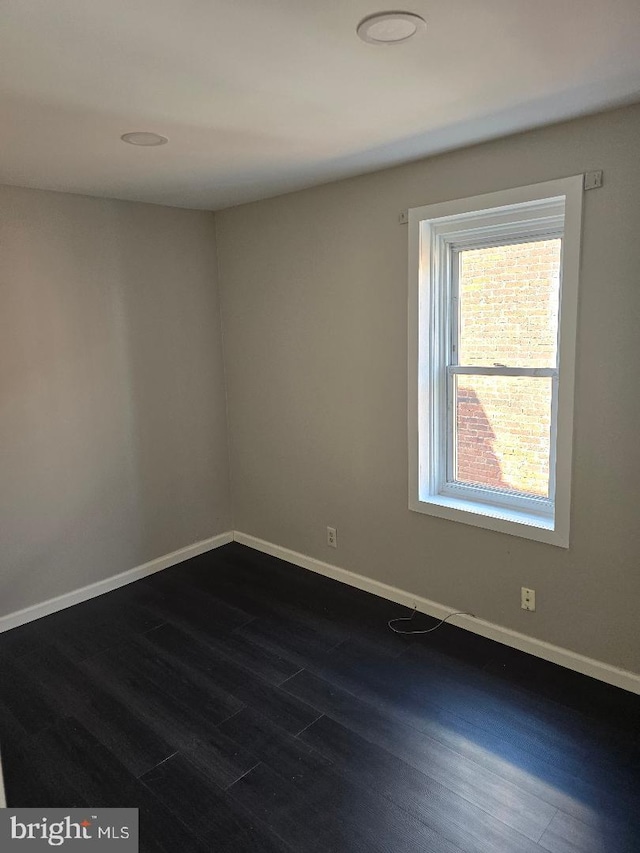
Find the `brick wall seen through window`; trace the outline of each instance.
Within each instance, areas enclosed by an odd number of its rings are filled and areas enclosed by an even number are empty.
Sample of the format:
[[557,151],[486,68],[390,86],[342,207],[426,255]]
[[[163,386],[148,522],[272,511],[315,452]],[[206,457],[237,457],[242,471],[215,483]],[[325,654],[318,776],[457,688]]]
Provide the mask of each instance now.
[[[466,366],[554,367],[556,363],[561,242],[558,238],[461,252],[459,284],[460,314],[459,363]],[[457,376],[456,403],[456,441],[457,459],[455,477],[458,481],[514,490],[542,496],[548,496],[549,469],[551,380],[547,377],[465,376]]]

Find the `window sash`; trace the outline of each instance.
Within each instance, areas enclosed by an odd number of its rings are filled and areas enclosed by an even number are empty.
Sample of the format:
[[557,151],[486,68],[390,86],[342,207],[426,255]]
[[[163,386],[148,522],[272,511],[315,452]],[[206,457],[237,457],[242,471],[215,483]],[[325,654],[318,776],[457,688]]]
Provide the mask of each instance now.
[[[447,400],[444,431],[446,440],[446,461],[439,489],[439,494],[502,506],[511,506],[546,515],[553,515],[556,478],[555,471],[557,422],[557,411],[559,380],[558,370],[549,368],[540,369],[536,368],[523,369],[513,368],[470,369],[458,366],[449,366],[446,371],[447,375],[446,390]],[[456,400],[455,377],[461,375],[534,376],[542,378],[547,377],[552,378],[551,387],[550,439],[548,497],[543,497],[516,490],[461,482],[456,479],[456,456],[457,448],[456,425]]]
[[[457,241],[445,240],[441,247],[445,255],[442,268],[441,291],[445,332],[444,349],[446,353],[444,389],[443,431],[445,458],[441,473],[438,492],[443,495],[497,506],[514,507],[546,516],[553,516],[555,495],[555,471],[559,369],[557,365],[558,346],[556,350],[556,366],[549,368],[508,367],[503,365],[487,366],[460,365],[458,361],[460,337],[459,273],[460,269],[459,253],[470,249],[487,248],[499,245],[512,245],[549,239],[564,239],[564,229],[557,227],[540,230],[512,227],[511,233],[505,233],[497,240],[495,235]],[[456,429],[457,417],[456,378],[460,375],[472,375],[512,377],[527,376],[551,379],[551,416],[548,497],[543,497],[524,492],[497,487],[465,483],[456,480],[456,464],[457,442]],[[558,333],[560,328],[562,306],[559,298]]]
[[466,375],[509,376],[524,376],[557,378],[559,374],[558,368],[535,368],[519,367],[493,366],[469,366],[454,364],[450,364],[446,368],[449,375],[453,375],[462,374]]

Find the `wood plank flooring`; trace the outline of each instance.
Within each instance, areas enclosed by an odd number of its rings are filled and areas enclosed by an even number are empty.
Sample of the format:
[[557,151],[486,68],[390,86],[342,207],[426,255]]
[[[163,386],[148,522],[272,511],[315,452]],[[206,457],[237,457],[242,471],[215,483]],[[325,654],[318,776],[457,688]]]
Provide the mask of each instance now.
[[234,543],[101,597],[0,635],[0,736],[8,806],[132,806],[140,808],[141,851],[217,851],[239,853],[631,853],[640,851],[640,698],[447,625],[423,638],[401,638],[387,630],[387,619],[405,614],[402,608]]

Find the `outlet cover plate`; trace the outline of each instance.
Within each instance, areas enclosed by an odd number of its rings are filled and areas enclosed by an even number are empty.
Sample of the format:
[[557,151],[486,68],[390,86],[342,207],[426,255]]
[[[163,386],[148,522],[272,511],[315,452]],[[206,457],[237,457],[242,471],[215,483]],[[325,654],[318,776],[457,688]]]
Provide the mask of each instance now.
[[535,590],[523,587],[521,589],[521,609],[529,611],[535,611],[536,607],[536,597]]

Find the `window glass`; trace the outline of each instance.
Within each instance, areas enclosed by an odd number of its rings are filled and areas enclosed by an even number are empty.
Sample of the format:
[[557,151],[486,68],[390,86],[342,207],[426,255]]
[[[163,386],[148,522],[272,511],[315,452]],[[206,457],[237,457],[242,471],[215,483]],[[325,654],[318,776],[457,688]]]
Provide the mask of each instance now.
[[556,367],[558,328],[559,276],[561,257],[561,239],[549,239],[459,251],[459,299],[458,364],[467,366]]
[[458,375],[454,378],[456,407],[453,456],[453,478],[456,482],[510,490],[541,497],[549,497],[549,476],[552,381],[550,377]]

